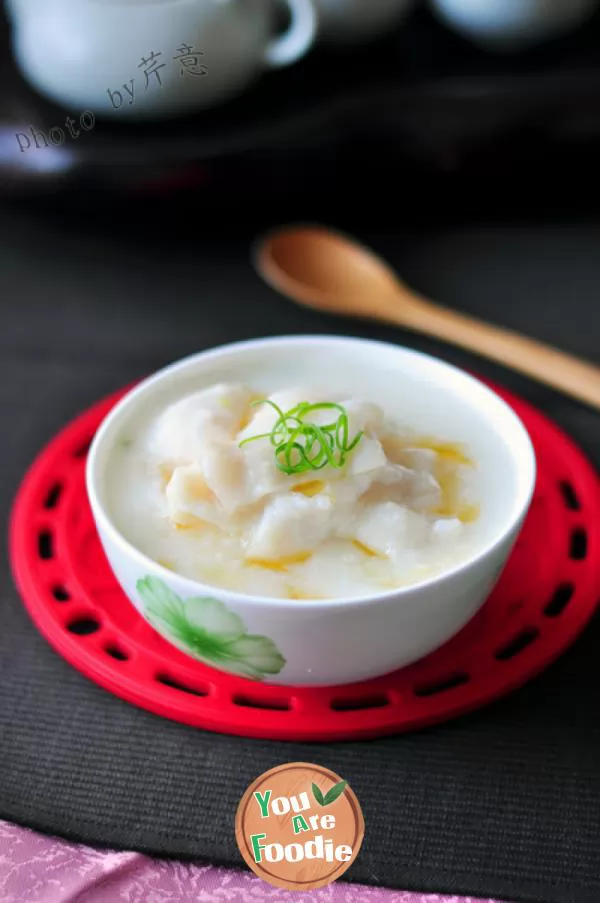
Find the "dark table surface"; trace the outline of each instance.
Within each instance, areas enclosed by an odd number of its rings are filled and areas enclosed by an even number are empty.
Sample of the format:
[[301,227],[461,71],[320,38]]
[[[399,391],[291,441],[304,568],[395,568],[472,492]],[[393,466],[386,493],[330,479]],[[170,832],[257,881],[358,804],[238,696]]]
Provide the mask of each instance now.
[[[459,721],[421,734],[370,742],[323,746],[261,742],[212,735],[159,719],[116,700],[72,670],[40,638],[24,613],[3,561],[0,592],[0,817],[84,841],[239,864],[232,828],[233,813],[243,791],[258,774],[281,761],[316,760],[348,778],[363,805],[368,828],[365,846],[350,876],[357,881],[424,890],[453,891],[548,903],[596,903],[600,897],[600,731],[597,659],[600,623],[594,622],[576,647],[542,677],[498,704]],[[288,304],[258,280],[249,263],[248,243],[262,223],[236,218],[224,223],[192,221],[180,210],[154,204],[73,216],[6,206],[0,210],[0,397],[2,425],[0,496],[4,522],[20,479],[37,451],[66,421],[100,397],[176,358],[223,342],[284,333],[345,333],[403,342],[478,371],[516,391],[548,413],[579,442],[597,464],[600,460],[600,419],[598,414],[527,380],[432,341],[382,327],[329,319]],[[359,228],[356,220],[342,223],[390,259],[411,285],[444,303],[532,335],[599,363],[600,221],[492,225],[482,221],[415,231],[408,221]]]

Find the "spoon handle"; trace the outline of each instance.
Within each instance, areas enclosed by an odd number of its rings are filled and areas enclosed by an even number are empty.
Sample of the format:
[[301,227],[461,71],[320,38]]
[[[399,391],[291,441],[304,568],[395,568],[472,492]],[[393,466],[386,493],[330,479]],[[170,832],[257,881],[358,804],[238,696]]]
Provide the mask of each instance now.
[[[488,324],[454,311],[441,307],[426,300],[414,297],[412,305],[403,306],[401,314],[392,316],[395,322],[458,346],[518,371],[593,407],[600,411],[600,367],[584,361],[561,351],[507,329]],[[414,306],[414,317],[405,315]]]

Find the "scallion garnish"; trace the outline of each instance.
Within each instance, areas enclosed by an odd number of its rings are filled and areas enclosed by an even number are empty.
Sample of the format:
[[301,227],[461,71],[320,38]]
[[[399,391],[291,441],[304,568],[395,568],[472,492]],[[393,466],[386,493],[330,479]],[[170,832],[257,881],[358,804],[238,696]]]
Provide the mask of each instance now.
[[[278,416],[270,433],[266,433],[244,439],[239,446],[261,439],[269,439],[274,448],[277,467],[286,474],[298,474],[313,470],[319,470],[328,465],[339,469],[345,465],[347,456],[358,444],[363,435],[361,430],[350,442],[348,415],[343,406],[330,402],[317,403],[301,402],[286,412],[268,398],[253,403],[253,405],[268,404],[275,410]],[[305,421],[308,415],[319,410],[332,410],[338,413],[337,419],[322,425]]]

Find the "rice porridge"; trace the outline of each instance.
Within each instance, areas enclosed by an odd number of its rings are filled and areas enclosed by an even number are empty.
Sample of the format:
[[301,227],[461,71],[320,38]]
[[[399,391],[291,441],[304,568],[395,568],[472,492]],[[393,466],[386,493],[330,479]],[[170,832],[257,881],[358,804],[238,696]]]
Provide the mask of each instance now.
[[114,449],[107,487],[109,508],[118,529],[130,543],[166,568],[203,583],[253,595],[301,600],[363,596],[422,581],[468,558],[478,540],[477,467],[465,447],[411,432],[409,424],[394,421],[376,404],[357,398],[332,397],[327,391],[292,387],[265,397],[240,384],[218,384],[144,413]]

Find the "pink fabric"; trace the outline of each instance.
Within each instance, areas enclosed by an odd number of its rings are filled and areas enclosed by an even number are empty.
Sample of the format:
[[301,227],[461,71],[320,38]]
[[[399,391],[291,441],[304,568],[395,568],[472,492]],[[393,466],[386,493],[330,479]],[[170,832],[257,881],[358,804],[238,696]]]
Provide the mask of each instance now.
[[138,853],[101,851],[81,845],[69,843],[0,821],[0,903],[253,903],[260,900],[266,903],[495,903],[464,898],[384,890],[339,882],[325,889],[304,893],[282,891],[271,887],[248,872],[151,859]]

